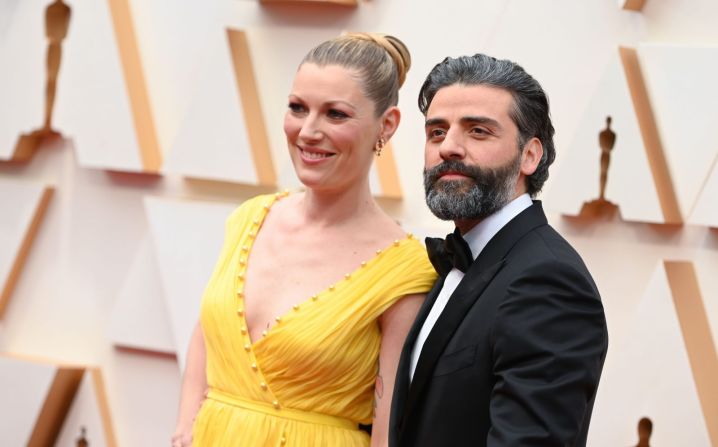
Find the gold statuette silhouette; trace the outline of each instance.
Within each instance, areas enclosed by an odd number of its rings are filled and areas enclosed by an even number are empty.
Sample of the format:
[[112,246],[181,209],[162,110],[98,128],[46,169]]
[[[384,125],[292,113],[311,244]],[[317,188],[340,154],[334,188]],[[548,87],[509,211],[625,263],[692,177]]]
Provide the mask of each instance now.
[[599,144],[601,149],[600,166],[600,187],[599,200],[605,200],[605,192],[608,175],[608,171],[610,163],[610,155],[616,140],[616,134],[610,129],[611,117],[607,115],[606,120],[606,128],[599,133]]
[[650,447],[649,441],[652,431],[653,425],[651,419],[644,417],[639,420],[637,428],[639,439],[638,444],[634,447]]
[[81,427],[81,433],[79,438],[77,438],[76,445],[76,447],[89,447],[89,444],[85,436],[86,435],[86,431],[85,426]]
[[52,115],[55,101],[57,80],[62,56],[62,41],[66,38],[69,27],[71,12],[71,8],[60,0],[55,0],[45,8],[45,34],[48,41],[46,60],[46,95],[44,115],[44,120],[42,126],[29,132],[20,134],[17,141],[10,162],[27,162],[33,157],[45,138],[53,138],[61,135],[52,128]]
[[60,0],[56,0],[45,9],[45,29],[48,42],[46,64],[47,69],[46,96],[44,123],[42,130],[46,132],[52,131],[52,114],[55,101],[56,85],[62,57],[62,41],[66,38],[69,27],[71,12],[71,8]]
[[599,146],[601,151],[600,160],[599,193],[598,198],[588,202],[584,202],[579,217],[596,218],[598,217],[611,218],[615,215],[618,209],[617,205],[607,200],[605,194],[610,164],[611,152],[615,146],[617,135],[611,128],[611,124],[612,120],[610,116],[606,116],[606,127],[598,133]]

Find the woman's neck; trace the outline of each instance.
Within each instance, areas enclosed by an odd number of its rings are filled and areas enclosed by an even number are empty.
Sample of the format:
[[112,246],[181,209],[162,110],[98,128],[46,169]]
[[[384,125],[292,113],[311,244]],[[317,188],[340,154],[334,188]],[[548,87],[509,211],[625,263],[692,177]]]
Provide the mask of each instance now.
[[313,225],[332,226],[344,224],[351,220],[358,222],[366,215],[378,212],[378,206],[372,196],[368,185],[360,188],[351,188],[341,191],[319,191],[307,188],[299,202],[299,211],[306,222]]

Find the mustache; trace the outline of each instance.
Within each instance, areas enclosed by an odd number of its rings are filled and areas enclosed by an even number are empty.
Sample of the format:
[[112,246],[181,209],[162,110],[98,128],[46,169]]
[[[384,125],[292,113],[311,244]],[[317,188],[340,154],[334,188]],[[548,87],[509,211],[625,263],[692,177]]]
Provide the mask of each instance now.
[[476,181],[482,177],[482,171],[479,167],[467,165],[457,160],[447,160],[429,169],[424,169],[424,178],[427,185],[432,185],[442,176],[448,173],[457,173],[473,179]]

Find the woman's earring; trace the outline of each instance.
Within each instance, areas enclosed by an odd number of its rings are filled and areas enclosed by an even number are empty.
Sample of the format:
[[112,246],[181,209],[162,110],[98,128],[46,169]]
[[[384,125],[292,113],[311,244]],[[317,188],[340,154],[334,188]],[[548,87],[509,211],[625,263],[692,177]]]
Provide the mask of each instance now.
[[381,155],[381,152],[384,147],[385,143],[385,142],[384,138],[380,138],[375,145],[374,150],[375,153],[377,157]]

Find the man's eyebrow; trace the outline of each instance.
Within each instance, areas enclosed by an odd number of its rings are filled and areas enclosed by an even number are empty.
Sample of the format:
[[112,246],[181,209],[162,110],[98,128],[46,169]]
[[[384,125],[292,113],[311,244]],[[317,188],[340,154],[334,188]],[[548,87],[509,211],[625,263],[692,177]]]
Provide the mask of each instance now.
[[[499,129],[503,128],[502,127],[497,120],[488,117],[482,116],[465,116],[460,119],[461,124],[482,124]],[[448,122],[442,118],[430,118],[425,121],[425,127],[429,127],[437,125],[444,125]]]
[[446,120],[442,118],[430,118],[425,121],[425,127],[428,127],[441,124],[446,124]]
[[465,116],[459,120],[464,124],[482,124],[499,129],[503,128],[502,127],[497,120],[488,117],[482,116]]

